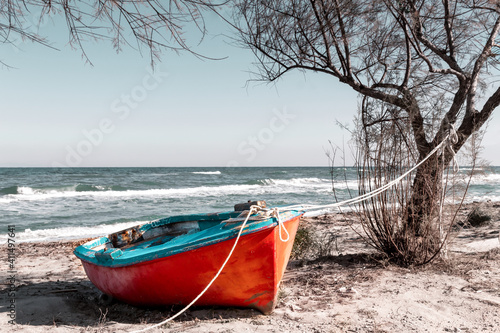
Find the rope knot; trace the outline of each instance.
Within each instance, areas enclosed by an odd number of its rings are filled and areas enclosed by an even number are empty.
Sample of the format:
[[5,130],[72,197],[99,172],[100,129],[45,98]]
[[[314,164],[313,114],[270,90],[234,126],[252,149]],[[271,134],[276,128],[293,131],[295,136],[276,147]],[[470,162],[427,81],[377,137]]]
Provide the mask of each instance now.
[[[276,206],[272,211],[272,215],[277,218],[279,231],[279,236],[281,241],[283,242],[287,242],[290,238],[290,236],[282,221],[281,220],[279,212],[279,210]],[[284,230],[286,234],[286,238],[283,238],[282,234],[282,230]]]

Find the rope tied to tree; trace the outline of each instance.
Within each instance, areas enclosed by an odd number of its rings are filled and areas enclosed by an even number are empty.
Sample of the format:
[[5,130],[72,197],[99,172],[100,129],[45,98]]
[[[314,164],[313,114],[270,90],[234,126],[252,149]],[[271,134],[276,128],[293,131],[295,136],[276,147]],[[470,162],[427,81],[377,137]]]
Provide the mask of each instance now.
[[321,205],[302,205],[298,204],[285,207],[280,207],[281,211],[291,210],[312,211],[323,209],[338,208],[341,206],[349,205],[365,201],[389,189],[397,184],[428,160],[429,158],[442,149],[450,149],[453,155],[454,171],[458,173],[458,164],[455,158],[455,153],[453,149],[453,144],[458,142],[458,136],[452,125],[449,133],[429,154],[413,167],[397,178],[378,188],[372,191],[353,198],[331,204]]
[[[159,323],[143,329],[132,332],[133,333],[145,332],[151,329],[159,327],[167,323],[176,318],[190,308],[210,287],[220,274],[232,255],[237,245],[244,228],[251,215],[260,211],[265,211],[267,216],[276,217],[279,230],[279,237],[282,242],[286,242],[290,240],[290,235],[280,217],[280,211],[283,212],[292,210],[296,210],[305,212],[328,208],[338,208],[344,205],[348,205],[361,202],[369,199],[387,190],[404,179],[408,175],[415,170],[433,155],[441,149],[449,149],[453,155],[454,171],[458,173],[458,165],[455,158],[455,152],[452,145],[458,143],[458,136],[452,124],[450,124],[450,132],[439,145],[438,145],[423,159],[413,167],[399,177],[375,190],[347,200],[331,204],[323,205],[293,205],[282,207],[276,207],[272,209],[266,209],[255,205],[251,206],[245,219],[240,228],[234,244],[226,259],[216,274],[206,287],[195,299],[176,314]],[[286,234],[286,238],[283,238],[282,229]]]
[[458,173],[459,169],[460,170],[458,162],[456,158],[456,153],[453,147],[454,145],[458,143],[459,139],[458,135],[455,129],[454,123],[450,123],[450,127],[448,136],[447,137],[447,143],[446,147],[450,152],[452,156],[453,165],[453,169],[454,173]]

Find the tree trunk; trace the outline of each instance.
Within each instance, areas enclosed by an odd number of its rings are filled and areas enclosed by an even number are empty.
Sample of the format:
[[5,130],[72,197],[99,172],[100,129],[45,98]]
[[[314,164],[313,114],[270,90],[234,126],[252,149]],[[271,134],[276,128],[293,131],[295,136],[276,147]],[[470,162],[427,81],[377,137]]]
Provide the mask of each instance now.
[[423,237],[433,230],[432,222],[439,212],[439,203],[441,199],[443,164],[439,162],[442,159],[437,156],[433,156],[419,167],[418,166],[411,190],[411,196],[408,203],[407,210],[408,215],[404,221],[407,221],[406,230],[411,236]]

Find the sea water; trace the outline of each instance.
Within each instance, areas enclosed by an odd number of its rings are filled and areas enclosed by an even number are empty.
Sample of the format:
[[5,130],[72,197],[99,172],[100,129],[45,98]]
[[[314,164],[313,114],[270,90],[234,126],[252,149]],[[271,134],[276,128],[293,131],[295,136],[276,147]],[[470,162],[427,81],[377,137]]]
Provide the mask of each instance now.
[[[95,237],[163,217],[174,215],[228,211],[233,209],[234,204],[255,200],[264,200],[271,206],[298,204],[324,205],[347,199],[357,195],[357,172],[355,168],[299,167],[244,167],[238,168],[0,168],[0,243],[6,242],[8,226],[15,226],[17,241],[47,241]],[[472,177],[466,201],[500,201],[500,167],[493,167],[477,173]],[[459,173],[465,175],[471,170],[463,167]]]

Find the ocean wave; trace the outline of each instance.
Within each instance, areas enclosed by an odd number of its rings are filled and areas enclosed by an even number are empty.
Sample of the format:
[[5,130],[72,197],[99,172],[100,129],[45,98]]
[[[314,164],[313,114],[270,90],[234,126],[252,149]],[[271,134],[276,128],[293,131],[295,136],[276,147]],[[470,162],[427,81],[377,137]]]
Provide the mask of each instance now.
[[0,193],[1,195],[18,194],[18,186],[9,186],[11,187],[7,187],[0,189]]
[[18,186],[17,189],[17,193],[13,194],[14,195],[27,196],[31,196],[41,194],[52,194],[61,193],[72,192],[76,191],[77,184],[72,186],[51,187],[43,188],[34,188],[27,186]]
[[476,174],[472,177],[471,182],[472,184],[477,185],[482,185],[480,184],[487,185],[495,185],[500,184],[500,174],[488,173],[484,173],[486,174]]
[[17,195],[7,195],[0,198],[0,203],[9,203],[19,201],[41,201],[50,199],[83,197],[104,199],[109,198],[114,198],[169,197],[175,198],[195,196],[203,196],[218,195],[234,193],[243,193],[254,190],[260,187],[257,185],[227,185],[223,186],[213,186],[215,187],[206,186],[189,188],[155,189],[141,190],[111,191],[86,191],[82,192],[72,191],[64,191],[42,192],[26,189]]
[[286,185],[298,185],[302,186],[303,185],[324,184],[329,182],[329,180],[327,179],[322,179],[314,177],[310,177],[306,178],[302,178],[280,179],[265,179],[264,182],[269,184]]
[[[16,233],[16,241],[21,242],[41,242],[54,241],[78,239],[91,238],[104,236],[117,231],[122,230],[141,224],[149,222],[150,221],[135,221],[133,222],[127,222],[105,225],[87,226],[89,227],[76,226],[70,227],[52,228],[36,230],[32,230],[28,228],[21,232]],[[4,243],[7,239],[7,235],[0,235],[0,243]]]
[[[499,202],[500,200],[500,193],[498,194],[493,193],[487,194],[476,194],[468,192],[468,193],[463,201],[463,203],[468,204],[481,202]],[[462,202],[462,198],[461,196],[458,196],[454,197],[450,197],[446,199],[445,203],[458,204]]]
[[92,192],[111,191],[127,191],[128,189],[119,185],[107,186],[95,185],[79,184],[73,189],[77,192]]
[[327,214],[345,212],[350,212],[354,210],[355,209],[350,206],[343,206],[345,207],[328,208],[320,209],[306,212],[304,215],[306,217],[313,217],[322,215]]
[[331,191],[331,181],[328,179],[324,179],[312,177],[306,178],[277,179],[268,178],[264,179],[250,180],[245,183],[251,185],[260,185],[267,188],[274,189],[282,189],[287,191],[296,193],[316,191]]
[[[149,222],[150,221],[132,221],[128,222],[121,222],[110,224],[103,224],[88,226],[72,226],[34,230],[27,228],[16,233],[16,241],[23,242],[36,242],[59,241],[78,239],[99,237],[137,225]],[[500,195],[491,194],[493,195],[472,195],[467,197],[465,202],[468,203],[477,201],[484,202],[490,200],[495,201],[500,201]],[[340,211],[336,208],[326,208],[324,209],[307,212],[305,216],[315,216],[327,213],[334,213]],[[7,239],[7,234],[0,234],[0,244],[4,244]],[[353,208],[346,206],[341,208],[344,211],[349,211]],[[459,201],[454,202],[458,203]]]
[[79,192],[92,192],[115,191],[125,191],[128,189],[119,185],[107,186],[88,184],[78,184],[74,185],[54,187],[37,188],[26,186],[13,186],[1,189],[0,190],[0,194],[7,195],[26,195],[47,194],[51,194]]
[[307,178],[302,178],[280,179],[263,179],[259,181],[262,185],[268,185],[284,187],[297,187],[305,189],[315,187],[321,187],[330,186],[331,184],[330,180],[312,177]]
[[192,172],[192,174],[196,174],[209,175],[221,175],[221,171],[198,171],[196,172]]
[[74,187],[74,191],[79,192],[85,192],[104,191],[111,190],[111,188],[109,187],[99,185],[79,184]]
[[150,189],[140,190],[130,190],[122,189],[118,190],[107,187],[90,186],[80,187],[76,186],[56,189],[58,190],[36,189],[28,187],[19,188],[17,194],[11,194],[0,197],[0,203],[7,203],[19,201],[39,201],[55,199],[85,197],[102,199],[125,198],[165,197],[172,198],[198,197],[219,196],[246,194],[251,195],[295,193],[308,192],[325,192],[331,190],[331,185],[329,180],[317,178],[295,178],[290,180],[271,179],[267,179],[255,184],[242,184],[211,186],[204,186],[177,188]]

